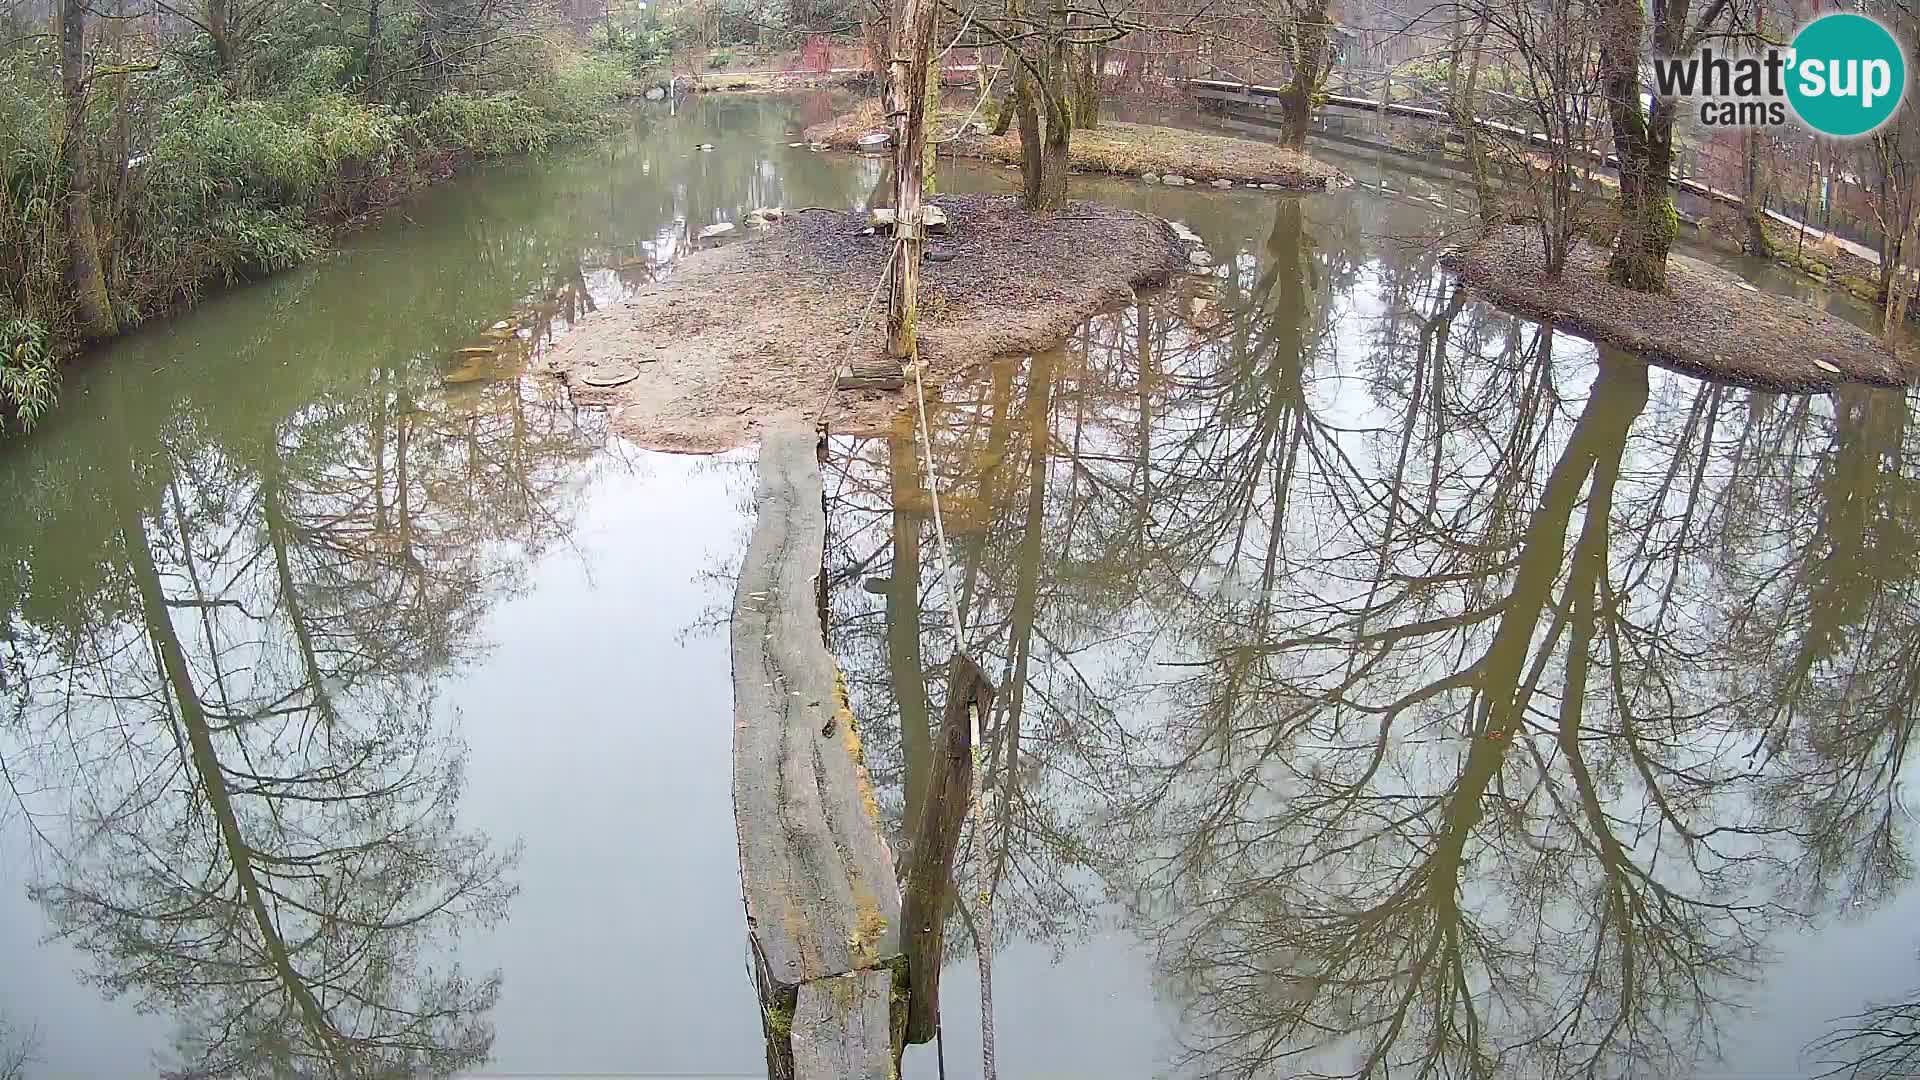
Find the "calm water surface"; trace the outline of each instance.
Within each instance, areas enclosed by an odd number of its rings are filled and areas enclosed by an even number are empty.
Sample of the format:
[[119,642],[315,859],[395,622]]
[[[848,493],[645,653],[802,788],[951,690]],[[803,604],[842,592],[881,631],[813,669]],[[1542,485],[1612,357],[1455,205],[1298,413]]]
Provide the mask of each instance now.
[[[931,425],[969,646],[1001,680],[996,965],[1000,1054],[1005,1076],[1306,1075],[1811,1075],[1831,1020],[1919,985],[1903,762],[1918,656],[1908,408],[1899,395],[1853,392],[1812,399],[1753,394],[1653,371],[1465,299],[1433,263],[1431,242],[1460,228],[1461,188],[1388,159],[1341,158],[1361,188],[1307,199],[1163,190],[1085,178],[1083,193],[1184,220],[1226,265],[1086,327],[1058,351],[1003,361],[943,388]],[[75,373],[49,426],[0,458],[0,795],[0,1048],[31,1048],[24,1076],[753,1073],[763,1060],[745,961],[729,794],[730,692],[723,623],[751,509],[751,460],[656,456],[624,446],[537,367],[573,318],[671,270],[701,227],[762,205],[857,205],[880,178],[877,164],[787,146],[830,100],[720,98],[637,114],[632,133],[588,154],[475,172],[407,207],[327,261],[227,295],[120,343]],[[905,814],[929,709],[925,677],[952,649],[923,476],[904,425],[890,439],[839,440],[829,474],[834,634],[890,814]],[[946,996],[949,1076],[978,1070],[972,956],[957,950]],[[953,190],[1002,190],[1012,172],[966,168],[943,178]],[[503,318],[515,333],[499,356],[461,356]]]

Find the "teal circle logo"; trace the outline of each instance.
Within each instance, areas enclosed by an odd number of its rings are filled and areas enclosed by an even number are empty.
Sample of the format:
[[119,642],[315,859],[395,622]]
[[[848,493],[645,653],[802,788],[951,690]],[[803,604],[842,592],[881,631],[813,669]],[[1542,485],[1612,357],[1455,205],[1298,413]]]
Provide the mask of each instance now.
[[1905,55],[1895,36],[1875,19],[1853,13],[1833,13],[1814,19],[1801,28],[1793,42],[1792,70],[1788,77],[1787,94],[1792,107],[1804,123],[1821,134],[1838,137],[1862,136],[1875,130],[1892,116],[1904,97],[1908,77]]

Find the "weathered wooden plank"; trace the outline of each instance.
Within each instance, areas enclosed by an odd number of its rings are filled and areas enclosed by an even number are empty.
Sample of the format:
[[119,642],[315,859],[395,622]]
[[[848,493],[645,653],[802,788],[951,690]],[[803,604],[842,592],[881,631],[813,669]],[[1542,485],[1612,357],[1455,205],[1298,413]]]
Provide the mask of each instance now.
[[817,591],[826,535],[815,431],[793,424],[772,431],[762,440],[755,524],[737,587],[732,624],[735,711],[734,798],[746,919],[768,983],[781,993],[809,980],[871,967],[898,955],[899,901],[892,858],[879,832],[877,805],[860,760],[858,735],[820,626]]
[[890,1030],[891,975],[887,970],[871,970],[808,982],[800,987],[791,1027],[793,1080],[892,1080],[894,1062]]

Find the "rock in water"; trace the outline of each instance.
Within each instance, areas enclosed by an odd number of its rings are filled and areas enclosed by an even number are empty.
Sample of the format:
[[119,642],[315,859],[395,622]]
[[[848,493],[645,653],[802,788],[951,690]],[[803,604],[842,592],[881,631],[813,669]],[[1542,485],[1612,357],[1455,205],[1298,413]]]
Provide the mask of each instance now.
[[735,230],[736,226],[730,222],[723,222],[703,227],[697,236],[701,239],[708,239],[729,234]]
[[1142,173],[1139,178],[1145,183],[1150,184],[1160,184],[1161,178],[1158,174],[1148,173]]
[[1209,253],[1203,248],[1195,248],[1188,256],[1189,263],[1196,268],[1208,268],[1212,266],[1214,261]]
[[1168,218],[1167,223],[1178,239],[1193,244],[1198,244],[1202,242],[1202,238],[1183,222]]
[[1211,186],[1223,189],[1232,187],[1232,180],[1221,178],[1223,179],[1217,179],[1211,182]]
[[1167,174],[1162,177],[1162,183],[1171,186],[1183,186],[1195,183],[1192,179],[1179,174]]

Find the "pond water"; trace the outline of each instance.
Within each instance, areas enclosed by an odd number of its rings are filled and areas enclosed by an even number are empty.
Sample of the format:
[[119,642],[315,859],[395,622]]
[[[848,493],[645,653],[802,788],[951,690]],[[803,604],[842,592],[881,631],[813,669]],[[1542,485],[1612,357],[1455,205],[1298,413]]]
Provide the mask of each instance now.
[[[1390,158],[1337,158],[1363,186],[1305,199],[1076,180],[1081,194],[1181,219],[1224,267],[1088,324],[1057,351],[1003,360],[941,390],[929,427],[967,645],[1002,685],[997,800],[996,1010],[1003,1075],[1811,1075],[1831,1020],[1920,986],[1903,761],[1919,667],[1907,403],[1896,393],[1766,396],[1654,371],[1464,298],[1432,257],[1468,203],[1455,179]],[[229,294],[118,343],[76,370],[46,428],[0,455],[0,955],[0,1055],[30,1049],[23,1076],[754,1073],[763,1066],[734,861],[726,613],[751,511],[751,457],[677,458],[628,448],[537,367],[572,319],[672,270],[701,227],[763,205],[858,205],[880,177],[877,164],[788,146],[830,98],[709,98],[637,113],[632,132],[588,153],[473,172],[407,206],[323,262]],[[904,424],[888,438],[836,439],[828,471],[832,630],[886,809],[897,828],[951,636],[925,477]],[[974,958],[950,933],[946,1073],[978,1075]],[[1010,170],[949,168],[949,190],[1010,188]],[[934,1076],[931,1054],[916,1047],[907,1073]],[[1763,288],[1801,288],[1744,266]]]

